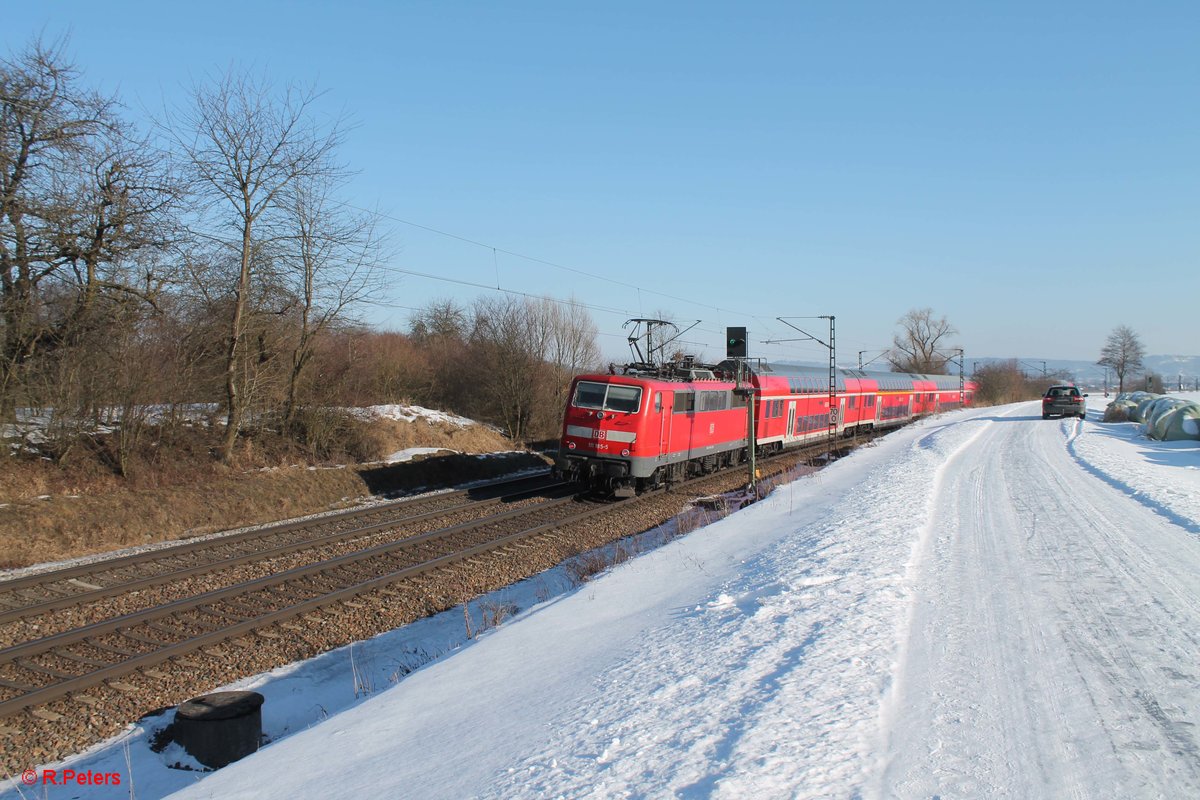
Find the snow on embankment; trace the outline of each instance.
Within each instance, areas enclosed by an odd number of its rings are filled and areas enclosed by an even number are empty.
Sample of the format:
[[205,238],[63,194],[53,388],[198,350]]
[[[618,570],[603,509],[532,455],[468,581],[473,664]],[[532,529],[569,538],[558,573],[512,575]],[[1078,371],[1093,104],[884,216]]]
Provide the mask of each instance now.
[[385,464],[411,460],[415,456],[444,451],[473,454],[512,452],[515,444],[494,427],[444,411],[430,409],[419,406],[393,404],[350,409],[346,412],[370,424],[384,446],[383,453],[390,453],[381,459]]
[[897,648],[898,620],[904,619],[906,567],[917,543],[926,539],[929,505],[943,467],[989,422],[968,420],[969,413],[915,426],[780,491],[764,502],[650,553],[490,634],[457,654],[419,671],[377,697],[204,780],[182,797],[286,797],[315,792],[348,796],[578,796],[589,794],[659,796],[686,789],[702,796],[719,788],[730,796],[776,796],[819,784],[834,796],[851,794],[862,781]]
[[349,409],[348,412],[364,420],[385,419],[412,423],[421,420],[431,424],[441,423],[461,428],[479,424],[473,420],[443,411],[430,409],[419,406],[396,404],[389,404]]
[[1157,441],[1148,437],[1137,421],[1113,423],[1088,427],[1087,435],[1070,437],[1068,450],[1084,468],[1140,503],[1151,508],[1182,527],[1193,532],[1200,532],[1200,451],[1193,441]]
[[[1046,424],[1031,404],[950,413],[906,428],[732,516],[633,560],[565,595],[544,594],[544,576],[494,599],[525,608],[528,595],[548,599],[499,628],[465,642],[462,614],[452,612],[235,686],[263,691],[269,747],[215,774],[203,775],[167,769],[166,755],[150,754],[138,729],[128,734],[138,798],[262,797],[765,796],[998,796],[1020,784],[1030,796],[1102,796],[1091,790],[1104,784],[1131,796],[1154,796],[1162,786],[1196,787],[1192,722],[1197,690],[1177,662],[1157,654],[1185,652],[1192,641],[1179,631],[1200,630],[1194,607],[1198,485],[1194,447],[1147,441],[1132,424],[1103,425],[1071,419]],[[119,740],[69,765],[101,772],[127,769]],[[354,672],[366,664],[388,671],[364,702]],[[405,676],[414,653],[454,651]],[[1156,485],[1154,495],[1123,481]],[[983,677],[1003,678],[1004,693]]]

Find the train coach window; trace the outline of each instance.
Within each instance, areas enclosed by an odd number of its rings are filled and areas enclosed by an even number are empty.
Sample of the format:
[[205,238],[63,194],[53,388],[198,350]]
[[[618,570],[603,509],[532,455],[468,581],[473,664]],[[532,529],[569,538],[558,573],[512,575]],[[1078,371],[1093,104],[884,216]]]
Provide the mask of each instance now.
[[675,404],[674,409],[675,413],[692,413],[695,409],[695,392],[675,392]]
[[730,407],[729,400],[729,392],[725,391],[703,391],[699,393],[699,411],[710,411],[725,410]]
[[654,408],[656,413],[661,413],[662,409],[662,392],[655,392],[654,397]]
[[617,412],[633,413],[639,410],[642,391],[640,387],[582,381],[577,385],[574,402],[575,407],[598,409]]

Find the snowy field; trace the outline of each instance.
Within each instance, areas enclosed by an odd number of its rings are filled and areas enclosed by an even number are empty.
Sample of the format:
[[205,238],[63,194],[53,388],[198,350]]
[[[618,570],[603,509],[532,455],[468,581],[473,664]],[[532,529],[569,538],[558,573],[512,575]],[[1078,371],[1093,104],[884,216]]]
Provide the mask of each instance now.
[[[517,609],[517,616],[469,641],[462,609],[226,688],[253,688],[265,694],[264,725],[270,746],[212,775],[166,767],[189,759],[178,751],[150,752],[146,739],[166,718],[146,719],[116,739],[57,768],[121,773],[121,787],[25,787],[24,797],[114,797],[179,798],[842,797],[887,798],[1200,797],[1200,450],[1194,442],[1160,443],[1141,438],[1134,424],[1099,425],[1104,400],[1093,396],[1088,420],[1041,420],[1037,402],[948,414],[904,429],[726,519],[673,541],[573,590],[555,571],[485,599],[470,610],[476,626],[490,607]],[[10,781],[2,798],[22,796]]]

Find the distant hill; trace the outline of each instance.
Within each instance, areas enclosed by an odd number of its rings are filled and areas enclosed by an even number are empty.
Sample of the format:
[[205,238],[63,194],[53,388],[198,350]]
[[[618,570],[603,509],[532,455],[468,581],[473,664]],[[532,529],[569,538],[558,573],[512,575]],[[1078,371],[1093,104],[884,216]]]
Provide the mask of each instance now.
[[[1178,389],[1182,381],[1183,388],[1200,390],[1200,356],[1164,355],[1150,355],[1143,359],[1144,369],[1134,379],[1144,378],[1147,371],[1162,375],[1165,386],[1169,389]],[[1103,385],[1105,374],[1104,368],[1091,361],[1030,358],[1023,357],[1016,360],[1021,368],[1030,375],[1042,375],[1043,365],[1047,376],[1069,378],[1083,385],[1099,387]],[[968,358],[968,368],[973,369],[984,364],[1011,361],[1007,358],[984,357],[980,358]],[[1109,376],[1109,385],[1115,385],[1115,378],[1110,369]],[[1130,376],[1126,375],[1126,384],[1130,383]]]

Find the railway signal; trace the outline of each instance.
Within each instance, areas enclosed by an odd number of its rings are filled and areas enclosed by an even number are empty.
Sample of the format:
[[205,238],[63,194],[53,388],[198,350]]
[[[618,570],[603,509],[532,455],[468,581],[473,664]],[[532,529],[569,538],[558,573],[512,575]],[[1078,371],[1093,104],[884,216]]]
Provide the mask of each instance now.
[[727,358],[745,358],[749,355],[746,340],[747,332],[745,327],[727,327]]

